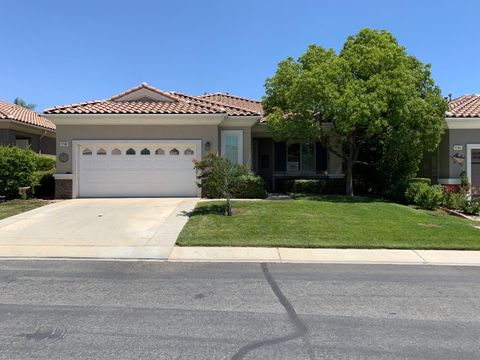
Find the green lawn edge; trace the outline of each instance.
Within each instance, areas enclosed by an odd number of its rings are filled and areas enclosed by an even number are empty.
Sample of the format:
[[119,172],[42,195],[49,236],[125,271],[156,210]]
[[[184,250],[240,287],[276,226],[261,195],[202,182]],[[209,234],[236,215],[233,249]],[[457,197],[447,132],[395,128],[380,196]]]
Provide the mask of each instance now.
[[334,196],[303,196],[289,200],[234,201],[234,216],[228,217],[221,215],[223,201],[199,202],[177,240],[177,246],[203,246],[321,248],[394,249],[480,250],[480,229],[475,228],[480,223],[452,216],[439,211],[426,211],[374,198]]

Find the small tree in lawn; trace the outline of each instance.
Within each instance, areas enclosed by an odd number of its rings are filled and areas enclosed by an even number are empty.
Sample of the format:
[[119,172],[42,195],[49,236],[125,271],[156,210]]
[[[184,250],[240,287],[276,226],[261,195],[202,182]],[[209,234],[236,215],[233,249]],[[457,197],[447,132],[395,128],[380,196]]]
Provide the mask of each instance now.
[[199,181],[197,184],[200,187],[207,187],[212,193],[219,194],[225,198],[227,202],[226,207],[226,214],[231,217],[232,213],[232,205],[231,200],[233,191],[238,184],[240,177],[249,173],[244,165],[235,164],[230,161],[215,154],[209,153],[200,161],[196,161],[194,167],[197,172]]
[[[263,100],[263,106],[267,116],[267,123],[274,139],[278,141],[319,141],[330,151],[343,159],[346,173],[346,195],[353,195],[353,175],[354,165],[361,164],[377,167],[387,183],[416,174],[424,152],[434,150],[440,141],[447,104],[431,77],[430,68],[408,53],[388,31],[363,29],[357,35],[348,37],[342,49],[339,53],[312,44],[297,61],[290,57],[279,63],[276,75],[266,80],[266,94]],[[379,156],[373,161],[365,161],[358,156],[371,148]]]

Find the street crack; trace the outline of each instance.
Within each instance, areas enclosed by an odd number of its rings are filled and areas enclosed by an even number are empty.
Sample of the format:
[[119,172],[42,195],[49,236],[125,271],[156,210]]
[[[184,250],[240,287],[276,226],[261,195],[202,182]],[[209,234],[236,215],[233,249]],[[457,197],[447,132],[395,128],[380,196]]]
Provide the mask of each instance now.
[[275,345],[299,338],[301,337],[306,347],[306,350],[310,359],[314,360],[315,356],[313,348],[308,338],[308,330],[296,312],[292,305],[283,293],[268,268],[267,263],[262,263],[261,267],[264,275],[273,292],[286,311],[290,321],[294,325],[296,329],[295,331],[284,336],[263,340],[256,341],[248,344],[242,347],[233,355],[232,360],[237,360],[242,359],[250,352],[261,347]]

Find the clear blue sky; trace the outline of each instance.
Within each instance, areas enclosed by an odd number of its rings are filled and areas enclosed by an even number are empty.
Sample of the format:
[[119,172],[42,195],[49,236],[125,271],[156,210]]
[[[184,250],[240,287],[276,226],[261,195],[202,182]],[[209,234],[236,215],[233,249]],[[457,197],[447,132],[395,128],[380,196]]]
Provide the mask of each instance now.
[[262,97],[265,78],[273,74],[279,61],[290,55],[296,57],[302,54],[308,45],[314,43],[339,50],[346,37],[364,27],[387,29],[393,33],[411,54],[432,65],[433,75],[445,95],[451,92],[455,96],[467,93],[480,93],[480,31],[479,26],[480,0],[395,0],[331,1],[217,0],[158,1],[88,0],[0,0],[0,49],[0,99],[11,101],[17,96],[37,104],[39,111],[51,106],[108,97],[145,81],[161,89],[197,94],[221,91],[254,98]]

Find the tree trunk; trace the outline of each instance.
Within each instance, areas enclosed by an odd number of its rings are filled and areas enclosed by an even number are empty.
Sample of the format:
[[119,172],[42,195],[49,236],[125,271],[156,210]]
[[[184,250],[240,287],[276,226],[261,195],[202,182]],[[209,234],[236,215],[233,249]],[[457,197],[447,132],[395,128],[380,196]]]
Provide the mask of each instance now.
[[346,190],[345,194],[348,196],[353,196],[353,165],[354,163],[353,158],[353,154],[350,154],[347,159],[346,164]]
[[232,210],[231,197],[230,193],[227,193],[226,196],[227,202],[227,206],[226,213],[227,211],[227,216],[232,216]]

